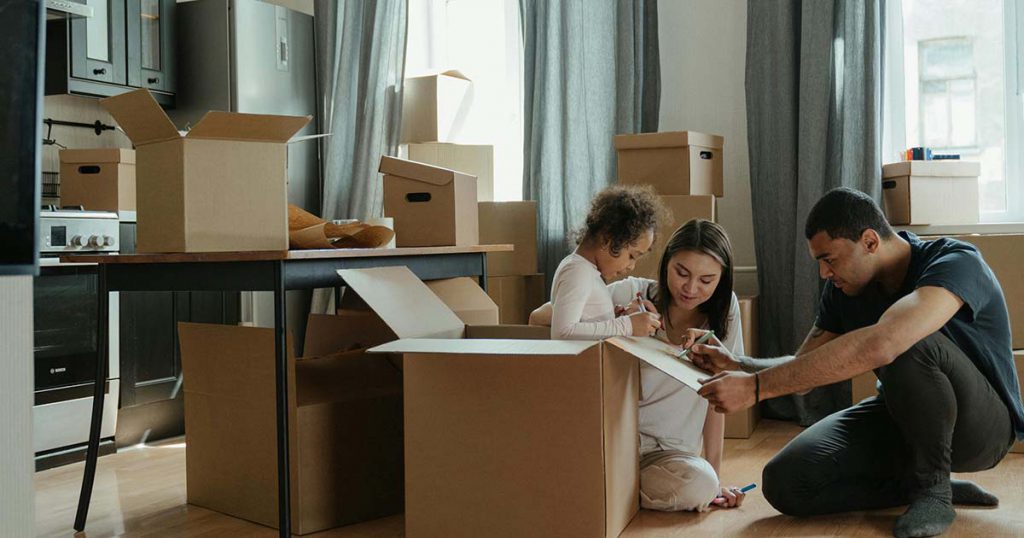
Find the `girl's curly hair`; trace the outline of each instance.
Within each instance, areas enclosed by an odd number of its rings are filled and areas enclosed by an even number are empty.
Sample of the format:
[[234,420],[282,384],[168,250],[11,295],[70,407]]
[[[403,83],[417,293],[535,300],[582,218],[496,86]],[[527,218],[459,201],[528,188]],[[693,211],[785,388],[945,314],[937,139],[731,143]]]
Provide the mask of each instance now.
[[576,234],[576,244],[591,240],[601,243],[607,241],[612,256],[618,256],[622,249],[639,238],[648,230],[657,231],[660,224],[668,220],[668,211],[660,200],[651,186],[628,185],[630,186],[614,186],[604,189],[593,198],[584,226]]

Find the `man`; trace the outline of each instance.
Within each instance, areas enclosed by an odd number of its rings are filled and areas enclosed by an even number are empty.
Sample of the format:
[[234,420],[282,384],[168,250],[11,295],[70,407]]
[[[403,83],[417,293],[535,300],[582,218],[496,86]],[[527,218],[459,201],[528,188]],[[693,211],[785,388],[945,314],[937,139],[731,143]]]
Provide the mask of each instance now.
[[943,533],[956,517],[952,504],[997,505],[999,499],[970,482],[950,480],[950,472],[973,472],[992,468],[1005,456],[1015,438],[1024,437],[1024,413],[1011,351],[1011,333],[1004,295],[994,275],[973,246],[949,238],[926,242],[907,232],[894,233],[875,202],[864,193],[848,189],[836,189],[826,194],[813,208],[805,225],[805,237],[825,283],[815,324],[795,356],[765,359],[732,356],[719,346],[694,346],[694,362],[715,374],[699,391],[720,412],[729,413],[745,409],[764,399],[806,391],[874,370],[880,382],[880,395],[825,418],[800,434],[767,464],[763,473],[764,496],[781,513],[802,516],[910,505],[894,526],[895,537],[932,536]]

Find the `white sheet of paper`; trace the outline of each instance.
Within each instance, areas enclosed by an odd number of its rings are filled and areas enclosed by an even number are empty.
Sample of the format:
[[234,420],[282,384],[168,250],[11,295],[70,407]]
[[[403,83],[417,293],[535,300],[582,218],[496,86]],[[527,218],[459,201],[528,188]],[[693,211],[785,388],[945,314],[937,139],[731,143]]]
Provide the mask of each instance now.
[[712,375],[696,367],[692,362],[685,358],[681,359],[675,357],[682,349],[651,337],[615,337],[606,341],[635,356],[639,359],[658,369],[696,391],[702,386],[698,380],[708,378]]

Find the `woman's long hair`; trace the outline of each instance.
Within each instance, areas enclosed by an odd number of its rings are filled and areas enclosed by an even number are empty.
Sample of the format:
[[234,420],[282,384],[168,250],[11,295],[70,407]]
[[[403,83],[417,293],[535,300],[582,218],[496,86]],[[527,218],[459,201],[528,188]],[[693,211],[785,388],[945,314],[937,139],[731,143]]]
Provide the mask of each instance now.
[[661,259],[659,268],[657,293],[652,299],[668,324],[672,294],[668,287],[668,264],[675,254],[682,251],[692,251],[708,255],[717,260],[722,266],[722,275],[710,299],[698,306],[698,310],[706,316],[709,328],[714,331],[717,338],[723,342],[728,335],[729,317],[733,293],[733,260],[731,244],[723,228],[716,223],[702,219],[695,219],[689,221],[677,229],[668,241]]

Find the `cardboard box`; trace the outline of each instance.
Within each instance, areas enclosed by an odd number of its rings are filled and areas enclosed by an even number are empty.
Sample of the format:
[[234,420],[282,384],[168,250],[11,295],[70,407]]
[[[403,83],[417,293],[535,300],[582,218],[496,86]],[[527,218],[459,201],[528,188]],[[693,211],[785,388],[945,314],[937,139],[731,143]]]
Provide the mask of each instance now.
[[136,158],[134,150],[117,148],[102,148],[98,149],[64,149],[59,152],[60,163],[60,197],[62,206],[82,206],[85,210],[96,211],[136,211]]
[[874,372],[870,371],[854,377],[851,381],[851,396],[852,404],[856,404],[867,398],[876,396],[878,393],[876,384],[878,380]]
[[[1024,350],[1016,350],[1014,353],[1014,360],[1021,392],[1024,394]],[[1024,453],[1024,442],[1018,441],[1013,444],[1009,452],[1018,453]]]
[[311,120],[311,116],[280,116],[210,111],[183,137],[147,90],[143,89],[100,100],[136,146],[137,176],[137,252],[288,251],[287,194],[287,142]]
[[404,79],[401,136],[400,143],[443,142],[458,142],[467,120],[472,100],[470,79],[457,70],[450,70],[439,73]]
[[678,228],[690,220],[698,218],[714,221],[716,217],[716,200],[714,196],[708,195],[700,195],[698,196],[659,196],[661,200],[669,210],[672,216],[671,221],[663,223],[656,233],[655,242],[650,251],[638,261],[631,276],[650,278],[657,280],[661,258],[670,237]]
[[475,280],[467,277],[460,277],[426,282],[426,284],[465,325],[497,325],[499,321],[499,307],[492,302],[485,291],[478,284]]
[[[758,356],[758,339],[757,295],[747,297],[739,297],[739,302],[741,321],[743,332],[742,336],[746,355],[754,357]],[[725,420],[725,438],[750,438],[760,419],[760,410],[758,405],[740,412],[726,415]]]
[[[998,280],[1005,296],[1012,332],[1012,348],[1017,349],[1024,348],[1024,234],[1007,234],[1005,235],[973,235],[951,236],[952,238],[967,242],[976,246],[986,262],[990,267]],[[935,237],[921,237],[927,240],[937,239]]]
[[723,196],[724,192],[722,147],[725,140],[721,136],[689,131],[616,135],[614,139],[618,161],[618,181],[624,184],[652,184],[660,195],[706,195]]
[[638,509],[639,487],[638,407],[640,358],[693,387],[706,375],[668,355],[669,346],[654,339],[615,338],[601,342],[543,341],[543,327],[486,326],[478,334],[503,337],[527,331],[541,340],[484,340],[471,338],[478,327],[464,325],[429,289],[404,267],[338,271],[348,286],[397,333],[403,325],[435,334],[466,335],[440,338],[407,338],[376,347],[370,352],[403,353],[406,451],[406,536],[490,536],[496,531],[510,536],[618,536]]
[[[403,506],[402,392],[400,371],[385,356],[365,354],[362,349],[350,352],[295,360],[289,352],[289,399],[292,530],[300,535],[402,512]],[[187,502],[271,527],[278,527],[274,331],[267,328],[181,323],[179,329],[185,397]]]
[[546,287],[544,274],[535,274],[526,276],[513,276],[487,277],[487,294],[499,307],[499,323],[504,324],[514,324],[523,325],[528,324],[530,313],[546,301]]
[[979,222],[979,211],[978,176],[980,172],[980,164],[975,162],[951,161],[906,161],[883,166],[883,206],[888,221],[894,225],[909,225],[974,224]]
[[537,203],[533,201],[519,201],[517,202],[482,202],[478,203],[480,236],[480,244],[511,244],[515,247],[513,252],[505,252],[487,253],[487,276],[535,275],[538,269],[537,246]]
[[378,170],[383,173],[384,203],[385,216],[394,218],[397,247],[436,246],[469,246],[479,244],[479,232],[476,184],[475,177],[463,173],[420,163],[383,156]]
[[494,201],[494,147],[490,145],[465,145],[446,143],[430,143],[408,144],[408,156],[409,160],[459,171],[477,177],[477,201]]

